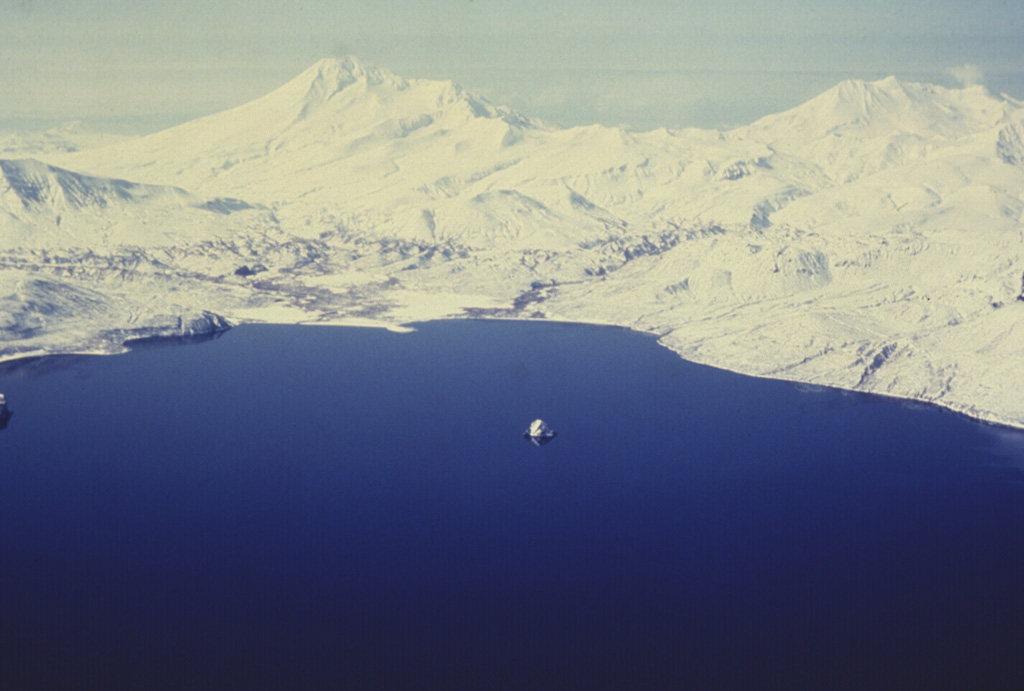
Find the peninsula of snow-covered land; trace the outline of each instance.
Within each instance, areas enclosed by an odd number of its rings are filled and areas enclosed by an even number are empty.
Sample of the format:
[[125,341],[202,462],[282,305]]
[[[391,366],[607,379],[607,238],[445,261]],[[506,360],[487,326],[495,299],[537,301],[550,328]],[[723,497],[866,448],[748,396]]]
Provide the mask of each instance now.
[[685,358],[745,373],[930,401],[979,418],[1024,428],[1024,103],[974,87],[959,90],[896,81],[845,82],[797,108],[728,132],[688,130],[637,133],[601,126],[561,129],[489,103],[448,82],[408,80],[348,58],[320,62],[277,90],[253,102],[151,135],[88,146],[76,130],[0,138],[0,359],[64,352],[117,352],[128,338],[205,333],[249,321],[391,325],[448,317],[540,318],[621,325],[653,333]]

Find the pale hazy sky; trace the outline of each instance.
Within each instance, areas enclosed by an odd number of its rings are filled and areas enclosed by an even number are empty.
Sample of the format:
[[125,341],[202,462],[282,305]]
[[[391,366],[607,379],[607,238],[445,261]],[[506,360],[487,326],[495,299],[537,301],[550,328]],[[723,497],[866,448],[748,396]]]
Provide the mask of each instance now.
[[584,0],[394,0],[177,0],[159,3],[142,0],[0,0],[0,128],[48,126],[79,119],[99,128],[145,133],[242,103],[278,87],[321,57],[351,54],[404,76],[453,80],[491,100],[563,125],[598,122],[639,128],[736,125],[796,105],[847,78],[875,79],[893,74],[902,79],[953,85],[959,80],[984,83],[990,90],[1024,98],[1024,13],[1019,0],[972,0],[821,2],[813,0],[674,1]]

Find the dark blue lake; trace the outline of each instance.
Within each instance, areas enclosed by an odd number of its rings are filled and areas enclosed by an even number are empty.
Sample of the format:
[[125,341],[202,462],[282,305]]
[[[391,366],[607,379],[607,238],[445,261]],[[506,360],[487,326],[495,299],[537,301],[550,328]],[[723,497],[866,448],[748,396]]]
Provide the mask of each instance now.
[[[48,359],[0,372],[13,417],[0,435],[0,689],[505,688],[1021,688],[1024,679],[1024,436],[934,410],[871,397],[748,378],[684,362],[647,337],[622,330],[554,324],[495,322],[426,323],[409,335],[357,328],[242,327],[206,344],[142,348],[121,357]],[[523,440],[522,431],[540,416],[560,433],[540,449]]]

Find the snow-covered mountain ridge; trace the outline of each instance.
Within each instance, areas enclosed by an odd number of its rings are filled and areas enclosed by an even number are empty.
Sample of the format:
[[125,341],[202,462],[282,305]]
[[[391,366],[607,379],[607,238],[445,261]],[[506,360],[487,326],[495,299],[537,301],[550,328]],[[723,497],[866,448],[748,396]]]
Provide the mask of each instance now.
[[55,167],[32,159],[0,159],[0,234],[8,246],[29,247],[93,246],[98,242],[130,243],[136,245],[167,245],[185,238],[206,239],[237,233],[238,224],[222,217],[238,212],[251,211],[255,208],[241,200],[229,198],[201,198],[178,187],[137,184],[120,179],[98,178]]
[[[259,100],[164,131],[83,151],[40,153],[45,162],[4,161],[0,166],[0,293],[8,319],[0,329],[0,357],[75,349],[116,350],[120,336],[212,312],[239,323],[248,320],[387,324],[468,315],[613,323],[656,333],[665,345],[694,360],[748,373],[929,401],[985,419],[1024,427],[1024,401],[1014,386],[1024,371],[1024,222],[1024,104],[977,88],[953,89],[894,80],[844,82],[801,106],[728,132],[697,130],[634,132],[600,126],[560,129],[481,99],[448,82],[410,80],[350,58],[322,61]],[[66,286],[77,308],[47,314],[39,294],[53,294],[53,281]]]

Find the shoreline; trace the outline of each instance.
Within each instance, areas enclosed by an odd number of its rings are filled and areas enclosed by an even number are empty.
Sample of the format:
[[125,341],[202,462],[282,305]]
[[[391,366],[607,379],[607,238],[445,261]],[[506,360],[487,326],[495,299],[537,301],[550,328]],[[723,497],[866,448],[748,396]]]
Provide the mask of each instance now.
[[379,328],[398,334],[416,332],[415,325],[448,321],[503,321],[621,329],[653,338],[657,344],[685,362],[748,377],[785,382],[794,386],[804,386],[836,391],[846,394],[880,397],[906,405],[920,405],[964,418],[985,426],[1024,433],[1024,422],[1014,422],[991,412],[972,412],[969,406],[956,407],[939,401],[917,397],[853,389],[837,385],[748,372],[709,362],[694,360],[686,357],[662,341],[662,334],[612,322],[501,316],[472,316],[468,317],[449,316],[397,323],[367,319],[292,322],[278,321],[232,320],[230,327],[207,333],[187,335],[156,335],[124,340],[117,349],[112,347],[77,350],[72,348],[51,352],[40,350],[0,357],[0,374],[29,367],[32,362],[50,359],[121,355],[139,348],[197,344],[213,340],[238,327],[267,325],[296,326],[326,326],[356,328]]

